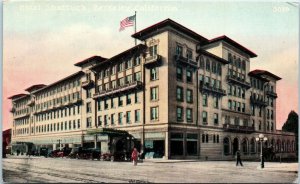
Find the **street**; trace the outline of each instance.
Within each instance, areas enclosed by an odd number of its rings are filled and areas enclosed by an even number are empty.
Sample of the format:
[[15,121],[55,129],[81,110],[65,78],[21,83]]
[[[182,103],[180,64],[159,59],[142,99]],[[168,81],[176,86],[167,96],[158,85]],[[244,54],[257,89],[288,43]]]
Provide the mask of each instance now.
[[238,166],[237,168],[234,161],[185,161],[173,160],[169,161],[163,160],[148,160],[135,166],[128,162],[116,162],[104,161],[82,160],[62,158],[26,157],[11,156],[3,160],[3,178],[4,182],[15,183],[26,183],[57,182],[80,183],[99,183],[103,182],[116,183],[157,183],[161,182],[178,183],[216,183],[241,183],[245,182],[258,183],[293,183],[298,182],[298,163],[273,163],[265,162],[265,169],[260,169],[260,162],[243,162],[244,167]]

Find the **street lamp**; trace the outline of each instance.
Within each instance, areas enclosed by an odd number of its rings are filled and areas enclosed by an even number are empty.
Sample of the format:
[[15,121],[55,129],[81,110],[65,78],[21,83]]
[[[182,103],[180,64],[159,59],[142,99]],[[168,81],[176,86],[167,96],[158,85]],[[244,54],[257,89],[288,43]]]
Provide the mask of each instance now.
[[261,161],[261,168],[264,168],[264,164],[263,153],[263,149],[262,151],[263,145],[262,147],[263,143],[264,142],[268,140],[267,137],[266,138],[263,134],[259,134],[259,135],[256,139],[257,142],[260,142],[261,150],[261,155],[260,153]]

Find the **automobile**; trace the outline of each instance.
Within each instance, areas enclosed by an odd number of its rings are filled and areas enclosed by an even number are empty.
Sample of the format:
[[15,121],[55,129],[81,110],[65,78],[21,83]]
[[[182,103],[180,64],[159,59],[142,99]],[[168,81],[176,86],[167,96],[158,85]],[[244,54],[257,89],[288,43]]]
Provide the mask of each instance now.
[[39,154],[40,152],[40,156],[48,157],[48,148],[44,147],[41,147],[40,150]]

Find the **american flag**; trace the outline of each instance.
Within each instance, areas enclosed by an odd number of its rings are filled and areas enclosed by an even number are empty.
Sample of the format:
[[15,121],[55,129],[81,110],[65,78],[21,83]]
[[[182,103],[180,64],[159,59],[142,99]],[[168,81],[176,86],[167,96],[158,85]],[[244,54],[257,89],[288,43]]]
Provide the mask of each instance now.
[[125,19],[120,22],[120,26],[119,31],[123,31],[126,27],[129,27],[134,25],[134,22],[136,17],[134,14],[133,16],[127,17]]

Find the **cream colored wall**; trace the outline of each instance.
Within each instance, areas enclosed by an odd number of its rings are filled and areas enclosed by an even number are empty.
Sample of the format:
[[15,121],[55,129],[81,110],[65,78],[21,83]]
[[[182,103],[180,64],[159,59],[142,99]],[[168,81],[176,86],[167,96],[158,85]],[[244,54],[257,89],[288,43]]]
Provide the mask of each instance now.
[[[176,63],[175,59],[176,49],[177,44],[180,44],[183,48],[183,56],[186,57],[186,53],[187,49],[191,50],[193,54],[193,61],[196,62],[196,48],[197,42],[185,36],[177,34],[173,32],[168,32],[169,37],[168,41],[169,43],[168,47],[169,51],[168,56],[169,54],[168,67],[169,65],[168,78],[169,84],[168,82],[169,94],[168,96],[169,100],[169,108],[168,112],[169,122],[177,122],[177,117],[176,110],[177,106],[183,107],[183,120],[182,124],[196,124],[196,120],[197,110],[196,94],[198,93],[198,89],[196,87],[197,82],[196,71],[192,73],[193,79],[193,83],[186,83],[186,67],[182,67],[183,69],[183,81],[177,81],[176,76]],[[184,101],[179,103],[176,98],[176,90],[177,86],[183,87]],[[186,108],[193,108],[193,122],[187,122],[186,120]],[[193,90],[193,103],[191,104],[186,102],[186,94],[187,89]]]
[[[167,32],[163,32],[159,34],[149,38],[145,40],[145,44],[149,47],[151,42],[155,41],[158,45],[157,49],[157,53],[161,56],[162,60],[162,64],[158,67],[158,80],[152,81],[150,79],[150,69],[145,69],[145,94],[146,94],[145,98],[146,104],[145,103],[146,124],[154,124],[167,123],[168,121],[168,90],[169,92],[168,83],[168,64],[169,60],[168,51],[168,36],[169,36]],[[150,109],[151,107],[155,107],[158,106],[159,110],[158,121],[151,121],[150,118]],[[157,86],[158,86],[159,95],[157,101],[151,101],[150,98],[150,88]]]

